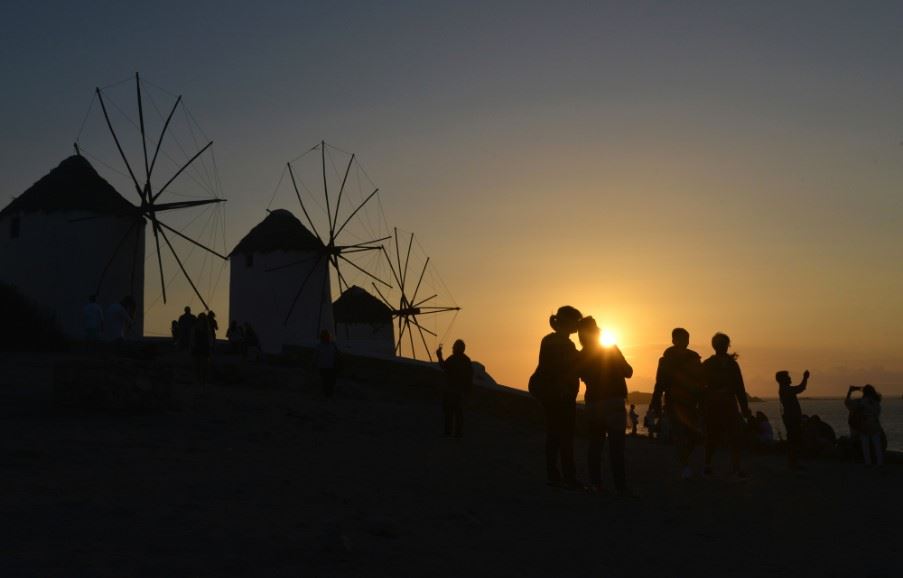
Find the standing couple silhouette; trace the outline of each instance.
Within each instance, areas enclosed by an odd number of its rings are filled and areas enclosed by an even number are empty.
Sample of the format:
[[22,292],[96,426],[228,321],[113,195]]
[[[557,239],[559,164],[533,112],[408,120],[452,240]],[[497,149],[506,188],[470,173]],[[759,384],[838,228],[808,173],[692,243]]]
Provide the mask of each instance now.
[[[574,455],[574,437],[576,426],[576,402],[581,379],[586,386],[585,411],[589,441],[587,457],[591,491],[603,493],[601,463],[601,453],[608,438],[612,474],[615,490],[619,495],[629,495],[626,482],[624,453],[627,415],[625,406],[627,394],[626,379],[632,376],[633,370],[617,346],[602,347],[599,339],[600,331],[593,317],[584,317],[575,307],[563,306],[548,320],[553,331],[541,340],[538,367],[530,379],[530,391],[541,403],[545,413],[547,427],[546,450],[547,480],[550,486],[584,490],[584,485],[577,479]],[[569,336],[577,332],[582,349],[578,351]]]

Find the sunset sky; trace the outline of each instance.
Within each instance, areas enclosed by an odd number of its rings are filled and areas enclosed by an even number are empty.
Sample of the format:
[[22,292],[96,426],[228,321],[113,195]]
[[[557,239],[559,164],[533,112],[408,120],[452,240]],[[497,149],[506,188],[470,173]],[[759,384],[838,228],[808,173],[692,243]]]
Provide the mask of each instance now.
[[[452,331],[499,382],[524,388],[550,315],[560,304],[574,305],[616,333],[625,355],[637,370],[629,389],[651,390],[656,360],[679,324],[691,332],[691,347],[708,356],[714,331],[730,333],[752,394],[775,395],[774,370],[813,371],[812,395],[840,395],[849,383],[873,383],[886,393],[903,393],[903,7],[899,2],[321,2],[10,2],[0,7],[0,207],[68,156],[95,88],[141,72],[143,77],[184,96],[198,122],[214,141],[223,193],[228,198],[226,240],[229,249],[261,218],[286,162],[322,139],[355,153],[379,188],[388,223],[416,233],[463,310]],[[149,313],[148,331],[162,333],[188,297]],[[221,285],[212,303],[222,318],[228,309],[227,285]]]

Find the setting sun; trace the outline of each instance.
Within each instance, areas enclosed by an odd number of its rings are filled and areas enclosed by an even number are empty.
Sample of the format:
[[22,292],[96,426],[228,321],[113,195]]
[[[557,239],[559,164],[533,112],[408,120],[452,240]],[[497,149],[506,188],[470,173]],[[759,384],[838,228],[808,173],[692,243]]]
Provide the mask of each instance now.
[[601,331],[600,337],[600,342],[602,346],[609,347],[614,346],[617,342],[617,335],[610,329],[606,328]]

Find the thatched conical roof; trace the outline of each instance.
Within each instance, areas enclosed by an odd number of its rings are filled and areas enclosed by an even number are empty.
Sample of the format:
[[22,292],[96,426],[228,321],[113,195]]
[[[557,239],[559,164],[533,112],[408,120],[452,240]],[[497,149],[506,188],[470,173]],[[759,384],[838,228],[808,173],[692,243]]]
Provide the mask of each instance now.
[[74,155],[65,159],[56,167],[16,198],[0,212],[1,217],[22,212],[53,212],[86,211],[106,215],[135,216],[137,208],[120,195],[106,180],[99,175],[87,159],[79,155]]
[[334,318],[337,323],[368,323],[373,324],[392,323],[392,311],[380,300],[365,290],[357,286],[351,286],[333,303],[333,310]]
[[253,228],[236,246],[230,255],[256,253],[267,253],[277,251],[311,251],[318,250],[324,247],[321,241],[315,236],[289,211],[282,209],[272,210],[264,220]]

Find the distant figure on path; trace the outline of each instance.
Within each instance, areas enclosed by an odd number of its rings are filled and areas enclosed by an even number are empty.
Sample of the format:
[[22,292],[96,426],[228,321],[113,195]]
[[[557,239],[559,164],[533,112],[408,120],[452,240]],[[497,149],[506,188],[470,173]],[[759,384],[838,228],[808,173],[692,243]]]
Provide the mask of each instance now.
[[253,327],[250,323],[246,322],[242,328],[242,335],[243,339],[242,344],[242,353],[245,357],[254,361],[258,361],[260,357],[260,344],[259,339]]
[[687,479],[692,477],[693,471],[689,463],[690,457],[701,436],[699,409],[703,380],[700,356],[688,348],[690,336],[688,331],[682,328],[675,328],[672,332],[672,346],[665,350],[659,361],[653,395],[649,410],[656,414],[660,414],[663,406],[669,434],[674,441],[677,448],[682,478]]
[[174,347],[178,347],[179,341],[179,325],[177,320],[172,320],[171,325],[171,332],[172,342]]
[[218,330],[218,324],[215,312],[211,310],[207,314],[207,319],[209,326],[211,337],[214,345],[216,341],[216,337]]
[[[884,463],[884,456],[881,437],[882,429],[880,422],[881,404],[881,396],[871,384],[863,387],[850,386],[845,401],[845,406],[849,409],[851,427],[855,427],[861,444],[864,463],[869,468],[873,463],[872,459],[874,455],[874,463],[882,467]],[[862,391],[862,396],[857,399],[852,399],[853,391]]]
[[108,339],[113,342],[119,344],[125,339],[126,335],[132,324],[133,320],[129,313],[128,309],[130,298],[126,297],[119,302],[111,304],[107,309],[105,317]]
[[716,447],[726,440],[731,452],[731,475],[745,479],[745,474],[741,469],[740,461],[744,430],[744,418],[751,421],[752,417],[748,403],[748,399],[736,353],[728,353],[730,338],[725,334],[716,332],[711,341],[715,354],[703,362],[705,386],[703,397],[703,412],[705,427],[705,458],[704,475],[712,476],[712,462]]
[[320,374],[321,385],[324,396],[328,399],[333,397],[336,383],[338,370],[340,363],[340,353],[328,330],[322,330],[320,334],[320,341],[317,346],[315,352],[315,364]]
[[193,337],[195,323],[196,323],[197,318],[192,314],[190,306],[186,306],[184,309],[184,313],[178,318],[179,334],[179,343],[180,349],[187,351],[190,350]]
[[101,307],[96,301],[96,295],[90,295],[87,302],[83,308],[83,312],[86,342],[90,344],[95,344],[100,340],[104,326],[104,315]]
[[206,319],[206,315],[202,313],[197,317],[192,330],[190,341],[190,353],[195,363],[197,379],[203,390],[205,390],[208,379],[209,369],[212,350],[212,341],[210,333],[209,324]]
[[473,366],[469,357],[464,353],[466,346],[463,340],[458,339],[453,344],[452,355],[444,360],[442,346],[438,348],[436,352],[439,364],[446,374],[447,378],[443,394],[444,432],[445,437],[463,438],[463,406],[464,398],[472,388],[473,378]]
[[229,343],[230,351],[233,355],[241,353],[243,347],[244,335],[243,329],[239,324],[237,320],[232,320],[226,333],[226,337]]
[[788,462],[791,468],[797,468],[801,441],[802,412],[797,396],[805,391],[810,374],[807,369],[803,375],[803,379],[799,385],[793,386],[789,371],[780,371],[776,373],[776,380],[779,386],[779,394],[782,410],[782,417],[787,435]]
[[593,317],[585,317],[578,324],[578,335],[582,348],[579,354],[579,374],[586,386],[585,403],[589,441],[588,450],[588,466],[591,486],[594,492],[602,492],[601,458],[606,436],[609,442],[609,454],[614,485],[618,495],[627,495],[625,468],[625,442],[627,419],[625,408],[627,393],[626,379],[633,375],[633,370],[617,346],[602,347],[599,340],[600,331]]
[[635,404],[630,404],[630,407],[628,415],[630,421],[631,429],[631,436],[638,436],[637,432],[639,423],[639,414],[637,413]]
[[577,482],[574,455],[574,437],[576,414],[576,399],[579,389],[579,379],[577,373],[578,351],[568,335],[575,333],[582,314],[572,306],[563,306],[548,319],[553,332],[543,338],[540,346],[538,366],[530,380],[530,391],[541,403],[545,413],[547,433],[546,442],[547,484],[556,487],[563,485],[569,489],[577,489],[581,485]]

